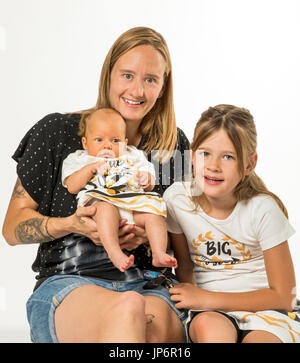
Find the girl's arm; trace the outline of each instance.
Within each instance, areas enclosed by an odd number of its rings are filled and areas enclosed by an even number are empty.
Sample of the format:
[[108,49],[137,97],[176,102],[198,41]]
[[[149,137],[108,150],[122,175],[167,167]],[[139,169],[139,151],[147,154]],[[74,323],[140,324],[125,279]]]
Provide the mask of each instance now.
[[267,276],[269,284],[269,288],[247,292],[237,293],[215,292],[204,290],[189,284],[180,284],[169,290],[171,295],[171,300],[177,302],[176,308],[206,309],[228,311],[251,311],[253,312],[265,310],[281,310],[290,311],[293,309],[296,299],[296,283],[293,265],[287,241],[279,245],[264,251],[264,257]]
[[170,233],[171,245],[174,252],[174,256],[177,260],[178,266],[175,271],[177,279],[181,282],[186,282],[194,284],[194,280],[193,263],[191,259],[186,238],[184,234],[178,234]]
[[100,161],[98,162],[91,163],[87,165],[86,165],[72,174],[65,178],[64,183],[67,187],[69,193],[73,194],[77,194],[91,179],[97,171],[103,174],[105,170],[104,164],[105,165],[107,165],[105,161]]

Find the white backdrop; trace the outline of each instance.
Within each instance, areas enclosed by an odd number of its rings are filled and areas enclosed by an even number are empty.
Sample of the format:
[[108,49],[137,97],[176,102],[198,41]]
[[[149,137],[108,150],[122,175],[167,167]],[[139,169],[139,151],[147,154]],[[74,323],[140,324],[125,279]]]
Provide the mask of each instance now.
[[[299,199],[300,157],[299,149],[300,113],[299,100],[300,82],[300,21],[300,1],[293,0],[104,0],[0,0],[0,92],[2,140],[1,145],[1,160],[2,168],[0,221],[2,226],[5,213],[16,178],[16,163],[10,158],[26,131],[47,113],[73,111],[95,105],[101,67],[107,52],[114,41],[123,31],[135,26],[149,26],[162,33],[168,43],[173,62],[175,103],[177,122],[191,140],[194,126],[200,115],[207,107],[222,103],[228,103],[249,108],[257,122],[259,159],[257,171],[269,188],[283,200],[289,211],[291,224],[298,230],[300,223]],[[0,236],[0,341],[29,341],[25,304],[35,282],[31,266],[36,253],[36,246],[19,246],[12,248]],[[300,249],[298,233],[289,240],[297,275],[300,284]]]

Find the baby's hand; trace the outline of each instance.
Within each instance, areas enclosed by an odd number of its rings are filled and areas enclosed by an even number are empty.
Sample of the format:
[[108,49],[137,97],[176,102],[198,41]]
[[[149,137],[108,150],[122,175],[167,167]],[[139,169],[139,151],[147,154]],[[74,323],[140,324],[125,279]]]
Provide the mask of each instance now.
[[107,162],[103,160],[90,164],[91,166],[91,170],[93,174],[99,173],[98,174],[101,176],[103,176],[105,172],[109,169],[109,166]]
[[150,173],[143,171],[138,171],[135,175],[135,179],[141,187],[143,189],[147,191],[151,191],[154,187],[155,182],[154,178],[151,173]]

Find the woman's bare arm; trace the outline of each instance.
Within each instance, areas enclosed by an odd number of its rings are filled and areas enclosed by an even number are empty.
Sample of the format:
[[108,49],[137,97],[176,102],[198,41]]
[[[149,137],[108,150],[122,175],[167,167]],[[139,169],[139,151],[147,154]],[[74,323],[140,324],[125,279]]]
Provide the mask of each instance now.
[[13,245],[24,244],[41,243],[48,242],[56,238],[59,238],[73,232],[83,234],[96,241],[98,235],[95,222],[90,218],[95,212],[95,208],[91,207],[78,209],[75,214],[68,217],[60,218],[47,217],[37,212],[38,205],[30,196],[26,191],[18,178],[13,191],[4,222],[2,230],[3,235],[8,244]]
[[[73,215],[63,218],[47,217],[37,212],[38,205],[30,196],[26,191],[18,178],[12,194],[4,222],[2,230],[3,235],[8,244],[13,245],[43,243],[48,242],[56,238],[59,238],[71,233],[76,233],[84,235],[89,238],[96,244],[101,245],[95,221],[91,218],[95,213],[97,209],[93,206],[85,207],[79,207]],[[146,242],[147,238],[143,229],[133,225],[125,225],[123,220],[120,224],[119,235],[119,239],[121,247],[131,250]]]

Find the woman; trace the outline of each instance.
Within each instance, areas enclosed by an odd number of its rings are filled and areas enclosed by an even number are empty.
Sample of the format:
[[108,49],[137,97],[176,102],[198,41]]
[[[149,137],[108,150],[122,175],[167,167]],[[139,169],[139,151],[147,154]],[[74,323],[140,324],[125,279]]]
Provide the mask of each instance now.
[[[179,317],[183,319],[182,312],[177,310],[171,302],[168,290],[162,287],[150,290],[143,290],[144,281],[141,269],[146,268],[153,270],[150,255],[143,244],[147,240],[143,229],[122,222],[120,226],[120,243],[123,249],[131,250],[139,246],[135,252],[135,265],[122,274],[112,265],[99,240],[95,224],[90,217],[96,212],[93,206],[76,209],[76,199],[61,186],[61,163],[66,156],[80,147],[80,138],[77,134],[80,119],[102,107],[114,107],[126,120],[128,143],[141,149],[151,156],[153,150],[158,150],[159,161],[168,161],[170,174],[162,176],[162,164],[156,164],[159,171],[159,179],[154,190],[161,194],[176,179],[182,177],[183,151],[189,149],[188,141],[182,131],[176,129],[173,104],[171,63],[168,48],[161,35],[149,28],[140,27],[131,29],[120,36],[113,45],[105,60],[101,74],[98,99],[95,108],[67,115],[52,114],[39,121],[24,137],[13,157],[18,163],[18,179],[8,209],[3,228],[3,234],[9,245],[41,243],[32,269],[38,273],[35,291],[27,303],[27,311],[33,342],[179,342],[184,340],[184,330]],[[170,160],[170,152],[179,149]],[[180,153],[180,160],[173,157]]]

